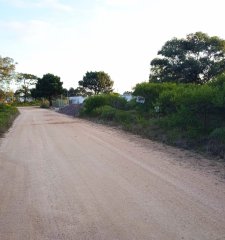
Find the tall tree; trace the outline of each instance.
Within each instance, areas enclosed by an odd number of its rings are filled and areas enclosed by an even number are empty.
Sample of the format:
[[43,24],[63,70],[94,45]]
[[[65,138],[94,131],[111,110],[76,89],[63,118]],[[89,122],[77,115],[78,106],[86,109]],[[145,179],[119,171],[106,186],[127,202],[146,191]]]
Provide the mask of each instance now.
[[79,81],[79,86],[85,90],[89,95],[92,93],[96,94],[103,93],[108,93],[113,91],[112,87],[114,82],[113,82],[108,74],[102,71],[96,72],[96,71],[94,72],[90,71],[92,72],[87,72],[83,78],[83,80]]
[[159,52],[158,51],[159,58],[156,58],[151,61],[151,71],[150,75],[149,80],[155,82],[166,82],[193,83],[201,84],[205,83],[211,79],[215,76],[221,73],[225,70],[225,40],[221,39],[217,37],[210,37],[206,34],[201,32],[197,32],[192,34],[187,35],[186,39],[179,39],[175,38],[169,41],[168,40]]
[[16,95],[18,95],[23,98],[24,102],[26,102],[28,97],[32,96],[31,95],[31,90],[30,88],[36,84],[38,79],[35,75],[24,73],[17,73],[16,77],[16,81],[19,85],[20,86],[18,90],[16,91]]
[[15,71],[15,66],[16,64],[12,58],[8,57],[1,57],[0,55],[0,88],[3,88],[4,85],[9,83],[12,78],[13,78]]
[[63,82],[60,81],[60,77],[56,76],[52,74],[48,73],[49,74],[45,74],[42,78],[38,79],[35,90],[32,90],[32,95],[36,97],[36,98],[39,97],[47,98],[49,101],[50,106],[52,106],[52,102],[53,98],[63,93],[63,87],[62,89]]

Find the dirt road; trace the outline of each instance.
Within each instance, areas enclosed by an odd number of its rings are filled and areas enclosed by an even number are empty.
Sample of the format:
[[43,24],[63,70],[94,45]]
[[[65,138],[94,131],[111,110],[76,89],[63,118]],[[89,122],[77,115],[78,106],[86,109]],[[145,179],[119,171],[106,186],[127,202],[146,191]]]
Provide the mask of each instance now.
[[17,119],[10,131],[2,141],[0,147],[0,240],[43,240],[48,239],[83,240],[87,239],[96,240],[145,240],[225,240],[225,183],[210,172],[206,172],[199,167],[195,169],[183,162],[194,161],[195,156],[146,140],[109,128],[77,119],[70,118],[51,111],[32,108],[20,108],[21,114]]

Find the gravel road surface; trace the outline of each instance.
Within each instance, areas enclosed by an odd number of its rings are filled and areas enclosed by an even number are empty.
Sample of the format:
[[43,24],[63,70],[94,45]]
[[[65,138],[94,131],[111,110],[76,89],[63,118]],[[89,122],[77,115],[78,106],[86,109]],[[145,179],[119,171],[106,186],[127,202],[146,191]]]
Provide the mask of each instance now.
[[215,167],[213,163],[207,167],[203,165],[209,162],[194,154],[142,139],[112,128],[65,116],[49,110],[34,108],[20,108],[21,113],[10,130],[0,144],[0,240],[7,240],[90,240],[200,240],[225,240],[225,181],[214,173]]

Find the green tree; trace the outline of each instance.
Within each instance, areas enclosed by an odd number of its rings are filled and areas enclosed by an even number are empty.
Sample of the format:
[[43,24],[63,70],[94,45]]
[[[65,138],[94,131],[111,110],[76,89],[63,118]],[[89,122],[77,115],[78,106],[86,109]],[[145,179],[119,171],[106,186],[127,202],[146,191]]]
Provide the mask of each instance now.
[[12,58],[8,57],[1,57],[0,55],[0,86],[2,89],[4,85],[9,83],[12,78],[13,78],[15,71],[15,66],[16,64]]
[[50,106],[52,106],[52,102],[53,98],[63,93],[63,87],[62,89],[63,82],[60,81],[60,77],[56,76],[52,74],[48,73],[48,74],[43,75],[43,77],[39,79],[38,79],[35,90],[32,90],[32,96],[34,96],[36,98],[41,98],[39,97],[47,98],[49,101]]
[[215,76],[221,73],[225,70],[225,40],[219,38],[215,36],[210,38],[207,34],[200,32],[195,32],[197,33],[187,35],[186,39],[179,39],[175,38],[169,41],[168,40],[159,52],[158,51],[159,58],[156,58],[151,61],[151,71],[150,75],[149,80],[153,82],[169,82],[188,83],[192,83],[203,84],[207,82]]
[[64,97],[68,97],[68,93],[69,93],[68,89],[64,88],[63,87],[62,94]]
[[35,75],[24,73],[17,73],[16,77],[16,81],[20,86],[20,87],[16,92],[15,94],[19,96],[21,98],[23,98],[24,102],[26,102],[28,97],[32,96],[31,95],[31,86],[33,86],[37,83],[37,79],[38,79]]
[[114,82],[113,82],[108,74],[102,71],[96,72],[96,71],[94,72],[90,71],[92,72],[87,72],[83,78],[83,80],[79,81],[79,86],[84,89],[87,93],[91,93],[89,95],[92,93],[96,95],[96,94],[103,93],[109,93],[113,91],[112,87]]
[[72,86],[71,88],[69,88],[68,92],[68,96],[71,97],[71,96],[75,96],[75,90]]
[[85,97],[93,95],[93,92],[89,91],[83,87],[76,87],[78,88],[74,89],[74,95],[72,96],[81,96]]
[[30,88],[31,97],[35,99],[36,100],[40,98],[41,98],[41,97],[37,89],[36,88],[32,88],[31,90]]

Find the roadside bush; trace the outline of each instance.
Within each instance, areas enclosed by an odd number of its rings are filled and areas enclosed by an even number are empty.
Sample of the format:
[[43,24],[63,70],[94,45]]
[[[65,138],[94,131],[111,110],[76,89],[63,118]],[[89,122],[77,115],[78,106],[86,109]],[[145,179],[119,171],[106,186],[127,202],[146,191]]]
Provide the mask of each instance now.
[[159,97],[160,93],[161,93],[166,90],[171,90],[177,87],[177,85],[173,83],[148,83],[144,82],[144,83],[137,84],[134,90],[133,95],[136,96],[141,96],[145,98],[145,102],[143,105],[144,109],[147,111],[151,108],[153,108]]
[[208,85],[214,87],[220,88],[224,88],[225,86],[225,72],[213,78],[212,81],[209,82]]
[[131,100],[127,102],[126,101],[125,110],[138,110],[138,105],[135,98]]
[[225,127],[221,127],[223,128],[217,128],[212,131],[209,136],[210,139],[212,140],[216,140],[218,142],[225,144]]
[[49,108],[50,106],[49,101],[45,100],[43,100],[40,105],[40,108]]
[[207,147],[207,151],[215,155],[219,156],[223,158],[225,158],[225,127],[221,127],[223,128],[217,128],[215,129],[210,133],[208,142]]
[[163,121],[163,125],[170,127],[174,126],[184,128],[200,128],[205,129],[209,128],[209,132],[214,127],[215,121],[215,116],[221,115],[221,108],[224,104],[225,95],[221,95],[221,89],[219,90],[208,85],[204,85],[202,86],[190,84],[156,83],[143,83],[137,85],[135,89],[134,93],[145,97],[146,102],[139,108],[141,113],[141,107],[147,112],[149,113],[149,117],[159,117],[161,118],[166,117]]
[[137,119],[136,111],[127,111],[114,108],[108,105],[104,105],[106,106],[97,107],[99,108],[94,109],[91,115],[91,116],[95,117],[99,117],[101,119],[109,121],[114,121],[120,124],[129,123],[135,123]]
[[110,94],[106,95],[98,95],[92,96],[86,99],[84,103],[84,108],[83,112],[87,114],[93,113],[94,109],[107,105],[117,109],[125,109],[125,107],[127,103],[125,99],[117,95],[113,94]]
[[203,85],[187,84],[161,83],[141,83],[136,85],[134,92],[134,96],[141,96],[145,98],[145,104],[137,103],[135,99],[128,102],[120,97],[112,95],[102,95],[92,97],[86,100],[84,106],[86,110],[87,116],[93,116],[106,121],[110,121],[120,126],[124,129],[129,131],[178,146],[182,146],[186,148],[205,149],[211,153],[225,157],[225,73],[214,79],[211,83]]
[[192,84],[181,84],[177,85],[173,84],[174,85],[166,84],[164,87],[163,91],[160,92],[159,96],[154,105],[158,105],[160,109],[160,112],[164,115],[170,114],[176,112],[181,105],[181,99],[188,93],[186,92],[191,92],[192,90],[195,86]]
[[[186,89],[186,91],[176,99],[178,106],[179,104],[178,108],[177,113],[184,116],[184,112],[188,113],[189,117],[187,116],[186,115],[184,119],[183,117],[184,123],[186,117],[193,119],[189,124],[193,127],[198,127],[200,121],[201,123],[202,129],[204,129],[204,131],[209,131],[216,126],[213,125],[213,120],[214,116],[218,111],[220,109],[217,109],[214,103],[215,97],[216,99],[217,90],[206,85],[201,85],[203,86],[197,86],[194,88],[190,89]],[[182,111],[180,110],[182,107]],[[199,123],[196,125],[194,124]]]
[[122,110],[118,110],[116,111],[115,120],[119,123],[135,123],[135,115],[134,115],[131,113],[127,111]]
[[106,102],[106,97],[105,99],[104,95],[95,95],[97,96],[92,96],[87,98],[84,102],[84,112],[88,114],[92,112],[94,109],[108,104]]
[[116,109],[110,106],[106,105],[104,106],[99,107],[95,109],[94,109],[91,116],[98,117],[101,119],[109,121],[113,121],[115,119],[115,115]]
[[110,106],[105,106],[101,109],[102,111],[100,117],[105,120],[109,121],[113,121],[115,119],[116,111],[118,111],[114,108]]
[[127,102],[125,99],[117,95],[113,94],[109,94],[104,96],[106,99],[107,105],[108,105],[114,108],[119,109],[125,109]]
[[14,120],[19,113],[18,109],[16,107],[5,104],[0,103],[0,134],[1,134],[7,131],[7,130],[11,125]]

